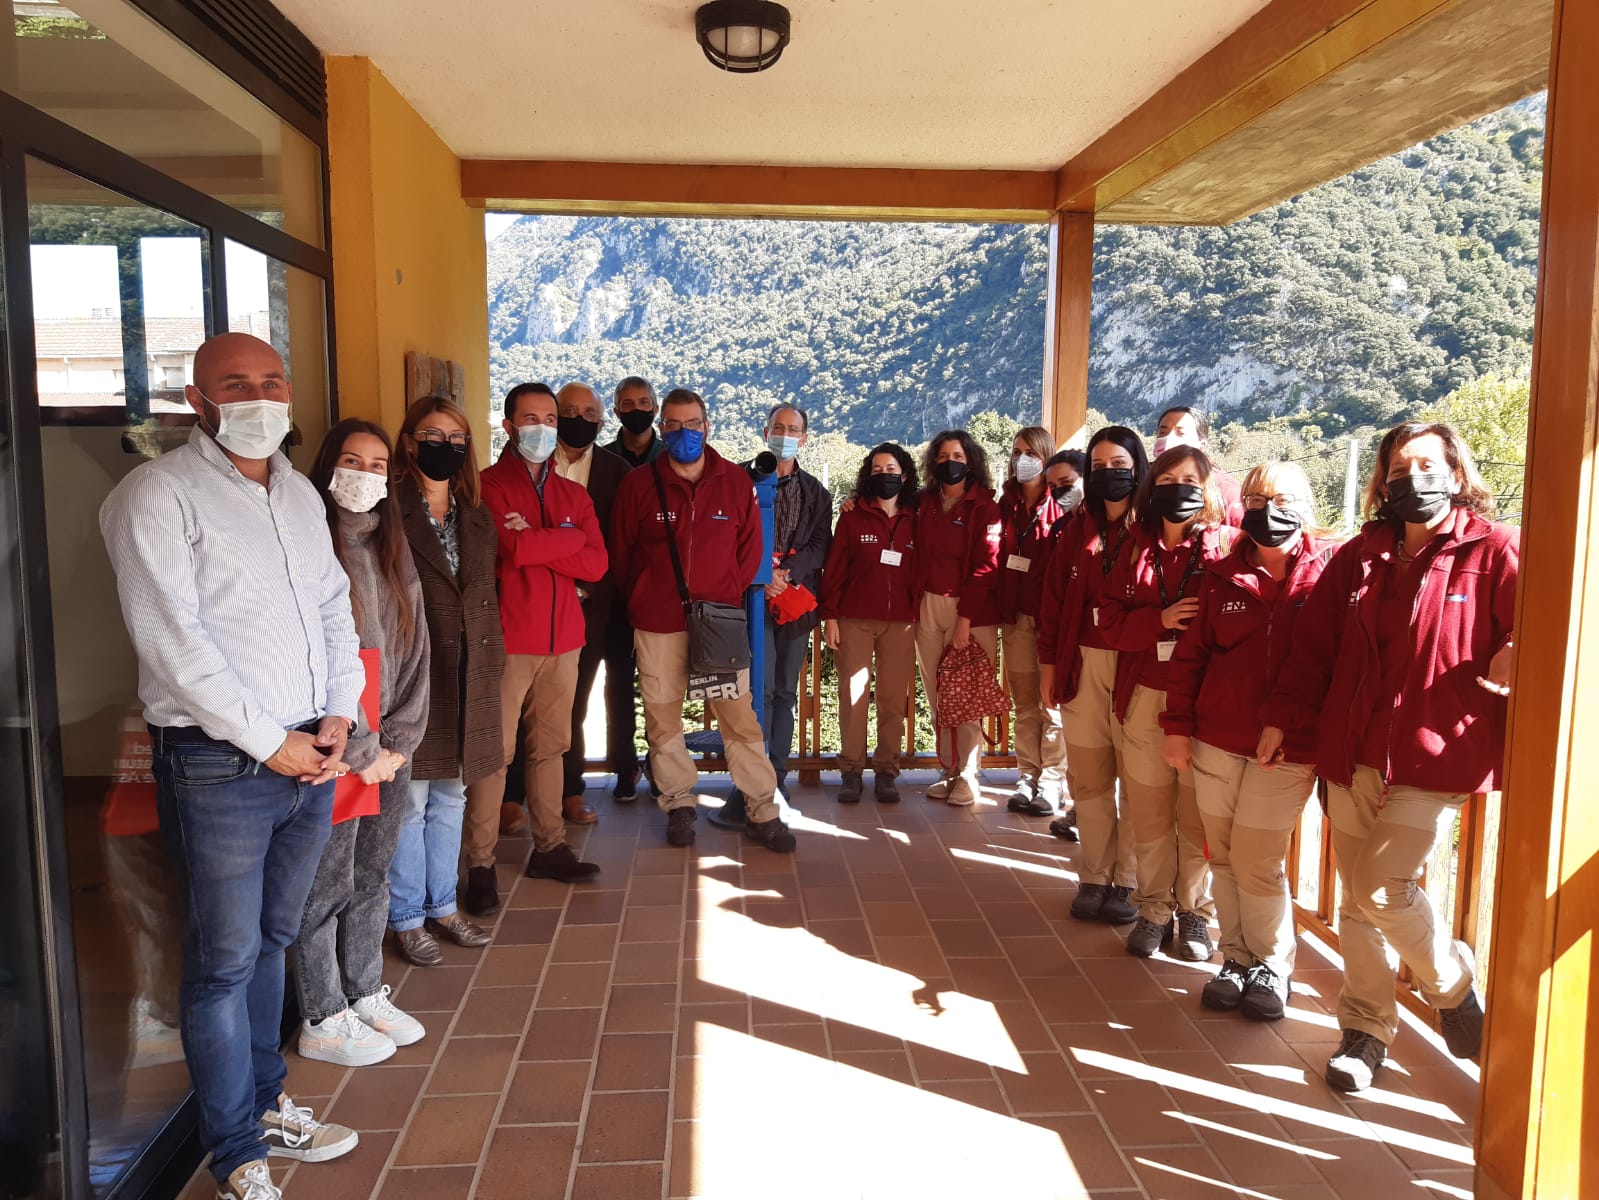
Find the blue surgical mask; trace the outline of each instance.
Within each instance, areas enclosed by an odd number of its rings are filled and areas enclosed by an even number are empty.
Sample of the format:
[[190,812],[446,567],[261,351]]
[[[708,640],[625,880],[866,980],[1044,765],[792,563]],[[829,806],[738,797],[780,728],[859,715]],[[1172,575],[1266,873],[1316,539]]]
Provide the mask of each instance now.
[[527,461],[536,465],[544,463],[552,455],[556,448],[558,435],[555,427],[543,424],[519,426],[518,437],[518,453]]
[[664,434],[665,447],[669,456],[676,462],[687,465],[697,461],[702,457],[704,450],[704,432],[700,430],[684,429],[675,429]]
[[771,453],[781,461],[789,461],[796,457],[799,447],[799,438],[795,436],[771,433],[766,436],[766,444]]

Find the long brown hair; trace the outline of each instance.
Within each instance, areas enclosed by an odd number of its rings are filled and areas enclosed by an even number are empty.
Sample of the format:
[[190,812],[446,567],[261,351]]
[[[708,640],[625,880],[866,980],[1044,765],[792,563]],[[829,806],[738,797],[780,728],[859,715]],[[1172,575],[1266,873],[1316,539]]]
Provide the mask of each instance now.
[[1181,445],[1167,450],[1153,462],[1137,490],[1132,506],[1137,520],[1152,537],[1159,538],[1163,528],[1163,518],[1155,511],[1150,501],[1159,476],[1174,469],[1185,461],[1191,462],[1201,479],[1204,498],[1201,511],[1183,524],[1183,540],[1187,541],[1200,526],[1224,524],[1226,515],[1214,478],[1213,466],[1207,452],[1196,447]]
[[1462,491],[1452,496],[1452,507],[1463,507],[1490,520],[1496,514],[1496,504],[1492,493],[1479,473],[1470,449],[1453,428],[1441,423],[1403,422],[1389,431],[1380,442],[1372,475],[1368,481],[1363,500],[1366,520],[1380,519],[1387,496],[1388,473],[1394,453],[1410,441],[1426,435],[1438,435],[1444,446],[1446,460],[1452,471],[1459,472]]
[[[414,633],[416,618],[410,603],[408,566],[411,560],[398,503],[391,489],[373,509],[378,515],[376,534],[379,561],[403,640],[409,640]],[[309,476],[324,501],[335,553],[345,567],[343,542],[339,535],[339,509],[328,490],[336,464],[348,439],[354,434],[368,434],[380,440],[388,453],[393,474],[393,447],[385,430],[379,425],[358,418],[349,418],[339,422],[324,436]],[[356,621],[361,619],[359,601],[352,588],[350,598]]]
[[[416,460],[414,445],[416,431],[424,421],[436,414],[446,414],[457,420],[470,439],[471,422],[464,410],[448,397],[434,395],[418,398],[408,409],[401,427],[394,458],[391,462],[391,477],[409,476],[421,488],[422,475]],[[450,482],[450,490],[458,505],[476,508],[481,502],[481,487],[475,453],[469,440],[464,465]]]

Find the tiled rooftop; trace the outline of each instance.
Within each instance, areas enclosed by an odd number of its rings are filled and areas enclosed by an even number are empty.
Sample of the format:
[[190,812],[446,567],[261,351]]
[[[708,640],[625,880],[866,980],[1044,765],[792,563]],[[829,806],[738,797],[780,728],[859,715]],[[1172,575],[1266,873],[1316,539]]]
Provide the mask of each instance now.
[[[1074,847],[1048,836],[1044,821],[1005,814],[1001,786],[970,811],[927,802],[910,774],[901,806],[836,806],[831,788],[797,787],[799,853],[779,857],[702,821],[692,851],[664,845],[664,818],[651,803],[617,806],[598,781],[588,794],[603,820],[572,843],[603,868],[596,885],[574,888],[520,877],[527,842],[501,843],[501,883],[510,896],[486,953],[448,947],[443,968],[391,967],[397,1002],[427,1023],[428,1037],[381,1065],[351,1071],[290,1057],[289,1089],[300,1103],[361,1130],[361,1146],[341,1161],[273,1168],[289,1199],[500,1200],[678,1198],[1156,1198],[1270,1197],[1279,1200],[1470,1196],[1476,1069],[1456,1062],[1415,1022],[1404,1029],[1376,1089],[1355,1099],[1330,1092],[1319,1073],[1339,1035],[1330,1011],[1341,977],[1326,949],[1304,940],[1289,1019],[1267,1026],[1201,1010],[1196,996],[1212,966],[1126,956],[1120,930],[1068,920]],[[185,1200],[215,1194],[198,1178]]]

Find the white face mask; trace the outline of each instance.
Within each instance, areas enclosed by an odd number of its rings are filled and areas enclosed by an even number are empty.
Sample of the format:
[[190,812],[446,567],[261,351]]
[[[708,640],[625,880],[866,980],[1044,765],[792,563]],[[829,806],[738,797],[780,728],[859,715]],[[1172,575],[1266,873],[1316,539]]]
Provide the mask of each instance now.
[[364,513],[369,511],[387,496],[387,480],[383,475],[342,467],[335,467],[328,488],[329,494],[339,506],[352,513]]
[[527,461],[536,465],[544,462],[555,452],[558,436],[556,427],[541,424],[519,427],[517,446],[519,454]]
[[200,392],[203,399],[218,412],[218,424],[214,439],[227,450],[241,458],[254,460],[269,459],[281,446],[290,431],[292,422],[290,405],[286,402],[267,400],[240,401],[218,405]]
[[1040,460],[1031,455],[1024,454],[1014,457],[1013,468],[1015,478],[1022,483],[1032,482],[1042,475],[1045,466]]

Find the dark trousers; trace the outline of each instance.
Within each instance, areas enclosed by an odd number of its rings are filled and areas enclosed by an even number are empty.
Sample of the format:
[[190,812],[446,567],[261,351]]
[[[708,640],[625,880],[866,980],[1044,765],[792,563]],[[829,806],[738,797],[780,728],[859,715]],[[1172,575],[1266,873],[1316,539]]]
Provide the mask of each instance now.
[[262,1157],[260,1116],[276,1103],[287,1070],[280,1049],[286,948],[297,936],[310,888],[329,834],[334,783],[313,787],[273,772],[230,744],[208,740],[174,740],[155,729],[153,762],[161,829],[187,880],[188,913],[183,938],[183,977],[180,993],[181,1035],[198,1109],[201,1147],[213,1155],[212,1171],[220,1181],[245,1163]]
[[795,725],[799,678],[812,638],[812,629],[801,621],[779,626],[768,617],[766,625],[765,658],[765,727],[769,755],[780,787],[785,784]]
[[606,704],[607,758],[609,769],[622,778],[636,777],[638,767],[635,745],[635,703],[636,669],[632,627],[622,618],[611,623],[599,644],[587,644],[580,653],[577,683],[573,706],[570,747],[563,757],[564,779],[563,795],[580,795],[584,789],[583,774],[586,752],[583,724],[599,665],[603,661],[606,668],[605,700]]

